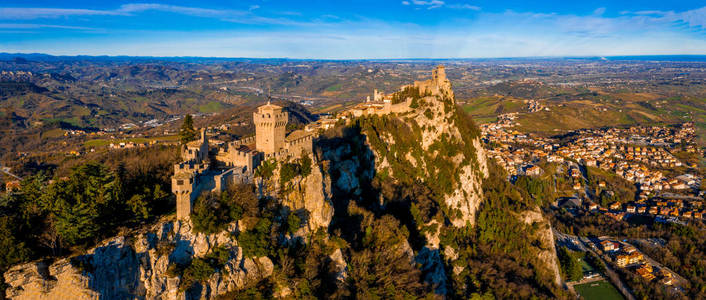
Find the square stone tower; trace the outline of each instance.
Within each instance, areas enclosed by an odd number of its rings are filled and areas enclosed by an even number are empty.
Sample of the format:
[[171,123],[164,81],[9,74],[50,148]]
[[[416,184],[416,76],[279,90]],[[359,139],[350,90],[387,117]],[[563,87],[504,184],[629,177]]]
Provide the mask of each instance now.
[[446,80],[445,66],[439,65],[432,72],[432,79],[434,83],[438,86],[441,86]]
[[259,107],[257,112],[253,113],[253,118],[256,129],[256,149],[266,154],[271,154],[279,151],[285,147],[285,137],[286,125],[288,121],[288,113],[282,111],[282,107],[268,103],[267,104]]

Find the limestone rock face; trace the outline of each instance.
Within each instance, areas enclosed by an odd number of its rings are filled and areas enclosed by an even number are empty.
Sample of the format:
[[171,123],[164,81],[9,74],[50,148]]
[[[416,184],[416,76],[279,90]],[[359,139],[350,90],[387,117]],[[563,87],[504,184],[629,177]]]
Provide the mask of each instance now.
[[[475,224],[475,215],[483,196],[482,185],[483,179],[488,176],[488,170],[485,152],[481,144],[479,136],[470,133],[462,128],[466,125],[460,123],[464,113],[457,108],[450,83],[444,78],[440,81],[432,80],[421,85],[419,90],[425,90],[429,93],[424,95],[418,100],[418,106],[410,112],[389,117],[396,118],[410,128],[415,138],[415,147],[404,153],[395,153],[405,157],[405,161],[415,169],[421,170],[426,178],[415,178],[434,182],[439,176],[456,177],[452,189],[442,195],[444,204],[455,212],[448,216],[452,224],[457,227]],[[375,153],[375,164],[377,173],[387,173],[394,177],[409,176],[409,174],[395,174],[395,168],[386,168],[385,160],[389,158],[384,154],[388,149],[373,149]],[[376,129],[377,135],[376,139],[380,139],[383,145],[394,145],[409,138],[395,133]],[[438,160],[452,162],[456,169],[452,172],[441,175]],[[340,176],[339,181],[339,186],[342,181],[349,182],[345,176]],[[419,149],[421,153],[416,157],[411,153]]]
[[539,223],[539,228],[531,238],[537,239],[541,244],[537,256],[540,263],[539,266],[544,266],[551,275],[557,285],[561,285],[561,279],[558,264],[558,259],[556,253],[555,240],[550,223],[542,214],[538,207],[533,210],[528,210],[522,213],[521,218],[526,224],[531,225],[534,223]]
[[[6,296],[10,299],[213,299],[217,296],[243,287],[271,275],[273,271],[273,264],[267,257],[255,258],[244,258],[236,240],[231,237],[231,233],[237,230],[237,225],[233,224],[224,232],[209,235],[192,233],[190,223],[177,221],[160,223],[145,231],[128,236],[119,236],[105,241],[85,254],[76,257],[59,260],[49,265],[43,262],[34,262],[16,266],[4,273],[4,278],[9,287],[6,291]],[[230,258],[224,267],[212,274],[207,281],[185,292],[179,291],[180,278],[170,276],[167,270],[170,263],[185,262],[204,255],[217,246],[224,246],[232,250]]]
[[347,264],[343,257],[343,255],[341,249],[336,249],[329,257],[330,260],[334,262],[335,270],[335,275],[336,279],[340,281],[344,281],[347,276]]
[[[334,211],[333,210],[331,188],[331,180],[329,176],[323,172],[317,163],[313,163],[311,173],[305,177],[297,176],[289,183],[285,183],[288,185],[286,194],[281,199],[282,205],[305,219],[307,225],[304,232],[313,232],[320,228],[327,228],[332,220]],[[276,194],[275,190],[280,190],[284,187],[279,186],[279,181],[274,184],[269,184],[277,187],[273,191],[269,191],[272,196]],[[279,178],[279,169],[275,171],[275,178]],[[302,214],[303,210],[307,211]],[[314,157],[310,158],[314,161]]]

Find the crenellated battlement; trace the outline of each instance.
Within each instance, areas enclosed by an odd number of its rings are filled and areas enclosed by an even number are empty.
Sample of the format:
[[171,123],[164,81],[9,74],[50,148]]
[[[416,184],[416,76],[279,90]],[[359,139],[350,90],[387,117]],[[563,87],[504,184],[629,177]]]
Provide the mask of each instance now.
[[182,219],[189,218],[194,200],[198,197],[202,190],[222,191],[231,183],[251,182],[255,170],[264,159],[284,160],[307,151],[311,153],[313,146],[314,132],[303,130],[296,130],[285,137],[285,132],[289,114],[281,109],[283,108],[269,103],[259,107],[257,112],[253,112],[253,118],[256,128],[256,135],[216,146],[211,150],[205,129],[201,129],[201,139],[189,143],[182,148],[182,154],[183,162],[174,165],[174,174],[172,178],[172,191],[177,197],[177,218]]

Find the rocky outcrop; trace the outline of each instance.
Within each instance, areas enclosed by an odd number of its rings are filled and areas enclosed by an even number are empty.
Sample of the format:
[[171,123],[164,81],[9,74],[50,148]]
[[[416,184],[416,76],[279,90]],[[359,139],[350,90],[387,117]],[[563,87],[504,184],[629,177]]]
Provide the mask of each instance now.
[[321,170],[321,166],[316,161],[314,157],[310,154],[309,159],[313,162],[311,166],[311,172],[305,176],[298,175],[282,185],[279,181],[283,163],[288,163],[299,162],[293,158],[278,164],[273,171],[271,178],[264,179],[260,177],[256,178],[256,184],[260,192],[259,197],[271,197],[279,200],[281,205],[293,213],[297,214],[307,224],[296,234],[299,236],[305,236],[309,233],[314,232],[320,228],[327,228],[333,218],[332,191],[331,192],[332,185],[330,176]]
[[539,262],[538,267],[543,268],[550,273],[552,278],[557,285],[561,285],[561,279],[558,264],[558,260],[555,249],[555,240],[550,222],[542,214],[538,207],[533,210],[528,210],[522,213],[521,218],[525,224],[536,228],[533,235],[527,238],[535,239],[539,241],[540,246],[534,249],[537,251],[537,258]]
[[282,204],[295,212],[302,210],[306,210],[307,220],[307,228],[309,232],[313,232],[320,228],[327,228],[331,221],[333,216],[333,207],[331,203],[331,185],[330,178],[322,173],[317,164],[313,164],[311,174],[305,177],[298,177],[293,180],[292,189],[282,200]]
[[344,281],[347,276],[347,263],[344,259],[341,249],[336,249],[328,258],[333,262],[335,278],[339,281]]
[[[236,232],[238,226],[234,222],[226,231],[215,234],[193,234],[189,223],[177,221],[161,223],[146,231],[127,236],[121,236],[105,241],[82,256],[62,259],[52,263],[34,262],[15,266],[3,275],[9,287],[6,291],[6,296],[11,299],[124,299],[128,298],[147,299],[213,299],[218,295],[242,288],[272,274],[273,264],[268,257],[252,258],[244,258],[241,251],[231,233]],[[168,270],[170,264],[187,262],[196,257],[204,256],[214,248],[220,246],[230,249],[230,258],[222,268],[216,271],[204,282],[186,291],[179,290],[180,278],[172,276]]]
[[[469,124],[462,124],[466,117],[457,107],[451,85],[444,75],[443,69],[436,68],[432,80],[414,83],[420,92],[414,109],[409,112],[388,116],[402,122],[406,127],[410,128],[410,132],[401,133],[378,128],[374,130],[381,143],[374,145],[376,171],[387,173],[394,177],[409,176],[410,174],[394,174],[400,170],[387,167],[386,159],[395,159],[404,156],[409,169],[421,171],[412,174],[423,174],[420,179],[427,182],[445,179],[444,184],[452,186],[452,190],[439,193],[448,209],[447,216],[454,226],[461,227],[475,224],[475,215],[483,197],[482,180],[489,175],[485,154],[477,134],[468,130]],[[412,148],[404,149],[405,153],[399,153],[385,149],[380,149],[383,144],[393,148],[398,144],[410,144],[409,137],[402,134],[413,134]],[[451,162],[451,167],[438,161]],[[442,168],[453,168],[443,173]],[[394,157],[387,157],[392,152]],[[453,178],[439,178],[441,176]],[[405,147],[401,145],[397,148]]]

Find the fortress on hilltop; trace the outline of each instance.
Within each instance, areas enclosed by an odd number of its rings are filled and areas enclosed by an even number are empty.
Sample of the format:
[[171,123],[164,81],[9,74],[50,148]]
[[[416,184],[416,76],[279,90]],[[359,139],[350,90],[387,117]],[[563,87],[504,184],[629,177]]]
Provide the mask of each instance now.
[[181,152],[182,162],[174,165],[174,174],[172,178],[172,191],[176,196],[178,219],[186,219],[190,216],[194,200],[204,191],[222,192],[231,183],[248,183],[252,182],[254,171],[264,159],[281,160],[300,156],[304,153],[311,153],[313,146],[314,131],[297,130],[285,136],[288,119],[288,113],[281,107],[268,102],[253,113],[253,119],[256,129],[256,136],[238,140],[218,146],[210,146],[205,127],[200,129],[200,139],[188,143],[182,147]]
[[433,70],[431,79],[415,82],[411,85],[403,86],[399,92],[386,95],[374,89],[373,99],[367,98],[364,102],[342,112],[335,118],[323,119],[307,125],[304,130],[296,130],[286,135],[286,126],[290,115],[280,106],[268,103],[257,108],[253,115],[253,121],[256,128],[254,136],[219,145],[210,145],[205,128],[200,129],[200,138],[183,146],[181,150],[182,162],[174,165],[174,174],[172,178],[172,191],[177,197],[177,219],[189,219],[194,201],[203,192],[222,192],[231,183],[252,183],[255,169],[265,160],[282,161],[313,152],[313,141],[320,131],[333,127],[338,122],[349,117],[357,117],[369,115],[383,115],[395,113],[404,113],[412,110],[413,99],[431,95],[444,95],[454,97],[443,66],[439,66]]
[[[386,95],[376,89],[373,94],[373,100],[368,96],[365,102],[358,104],[345,112],[354,117],[358,117],[368,115],[384,115],[394,113],[402,113],[410,111],[412,109],[411,105],[413,100],[410,96],[403,99],[398,99],[398,103],[395,103],[395,93]],[[447,79],[444,66],[437,66],[432,72],[432,78],[424,81],[416,81],[411,85],[405,85],[400,88],[399,92],[404,92],[410,89],[416,89],[420,96],[433,94],[438,95],[446,94],[453,99],[453,93],[450,81]]]

